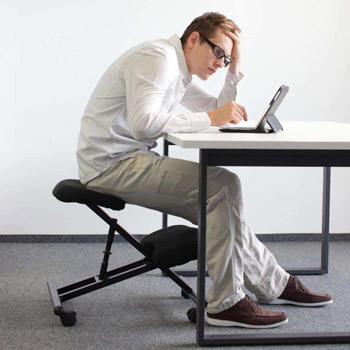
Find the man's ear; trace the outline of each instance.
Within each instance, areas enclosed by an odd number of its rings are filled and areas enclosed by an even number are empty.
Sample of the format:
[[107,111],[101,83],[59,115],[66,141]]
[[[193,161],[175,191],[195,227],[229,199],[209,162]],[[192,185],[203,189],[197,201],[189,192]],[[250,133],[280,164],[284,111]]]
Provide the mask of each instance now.
[[199,33],[200,32],[195,31],[193,32],[192,32],[188,38],[187,43],[188,47],[193,48],[195,45],[197,41],[199,41],[200,36]]

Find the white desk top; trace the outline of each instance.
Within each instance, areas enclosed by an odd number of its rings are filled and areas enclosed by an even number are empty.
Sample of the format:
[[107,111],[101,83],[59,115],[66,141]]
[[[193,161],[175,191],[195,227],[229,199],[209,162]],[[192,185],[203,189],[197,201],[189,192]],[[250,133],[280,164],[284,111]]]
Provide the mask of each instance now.
[[226,133],[220,132],[215,126],[198,133],[174,133],[163,136],[165,139],[181,147],[186,148],[219,149],[299,149],[346,150],[350,150],[350,124],[345,123],[322,121],[288,121],[282,122],[284,131],[273,134]]

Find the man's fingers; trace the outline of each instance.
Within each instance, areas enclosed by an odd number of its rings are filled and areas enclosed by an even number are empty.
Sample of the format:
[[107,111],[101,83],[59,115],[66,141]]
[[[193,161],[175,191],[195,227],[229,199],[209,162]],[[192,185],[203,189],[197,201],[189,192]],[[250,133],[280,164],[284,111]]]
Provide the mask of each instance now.
[[240,114],[245,121],[247,121],[247,114],[245,108],[237,103],[236,104],[236,105],[238,109],[240,112]]
[[242,118],[235,116],[234,116],[232,120],[229,122],[233,124],[238,124],[242,119]]
[[244,108],[243,106],[237,103],[235,103],[235,106],[240,110],[243,112]]
[[221,107],[219,108],[227,115],[225,116],[231,118],[230,122],[234,124],[237,124],[243,119],[247,121],[247,114],[244,107],[237,103],[233,100],[231,100]]
[[239,119],[240,117],[240,120],[244,118],[244,115],[241,110],[237,109],[235,110],[234,111],[234,116],[238,117]]
[[246,122],[248,120],[246,111],[244,107],[243,108],[243,118]]
[[232,114],[232,118],[231,122],[235,124],[239,123],[243,118],[243,115],[239,109],[234,109]]
[[236,113],[243,118],[244,116],[244,108],[241,106],[237,104],[234,107],[234,112]]
[[225,34],[231,37],[234,37],[235,39],[239,39],[239,33],[238,31],[232,32],[227,30],[226,29]]
[[229,31],[225,31],[226,35],[227,35],[233,40],[238,43],[240,42],[240,37],[238,32],[237,31],[234,33],[233,33]]
[[243,117],[246,122],[248,120],[247,113],[244,107],[243,106],[244,110],[244,116]]

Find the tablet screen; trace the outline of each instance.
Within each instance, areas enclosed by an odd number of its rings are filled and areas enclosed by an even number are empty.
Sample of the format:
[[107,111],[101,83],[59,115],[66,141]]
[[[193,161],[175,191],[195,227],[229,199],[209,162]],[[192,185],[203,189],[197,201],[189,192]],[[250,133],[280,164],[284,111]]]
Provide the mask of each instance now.
[[[289,86],[282,85],[277,91],[276,93],[270,102],[262,117],[258,123],[257,126],[265,127],[266,122],[265,117],[270,114],[274,114],[277,110],[283,100],[285,96],[289,90]],[[265,125],[260,125],[260,124],[264,124]]]

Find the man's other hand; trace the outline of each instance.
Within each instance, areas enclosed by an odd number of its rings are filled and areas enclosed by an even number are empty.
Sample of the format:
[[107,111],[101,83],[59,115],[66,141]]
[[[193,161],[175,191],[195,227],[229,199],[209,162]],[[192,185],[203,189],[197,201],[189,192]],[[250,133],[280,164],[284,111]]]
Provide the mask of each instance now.
[[233,124],[237,124],[243,119],[247,122],[247,114],[245,108],[239,104],[232,100],[227,102],[227,103],[216,109],[207,113],[211,120],[211,126],[220,126],[225,124],[229,122]]

